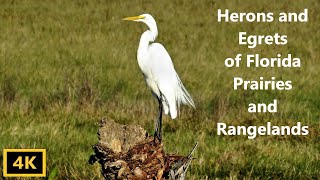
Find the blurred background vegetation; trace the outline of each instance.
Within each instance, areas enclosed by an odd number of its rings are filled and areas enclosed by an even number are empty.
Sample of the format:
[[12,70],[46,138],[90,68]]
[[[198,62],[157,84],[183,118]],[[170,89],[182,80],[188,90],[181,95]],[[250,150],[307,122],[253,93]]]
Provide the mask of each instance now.
[[[315,179],[320,177],[320,127],[319,118],[320,100],[319,63],[320,31],[319,14],[320,4],[318,0],[270,1],[233,0],[227,1],[216,0],[186,1],[182,0],[146,1],[142,0],[122,1],[100,0],[72,0],[68,1],[54,0],[1,0],[0,10],[0,148],[47,148],[48,175],[60,179],[101,179],[98,165],[90,166],[87,161],[92,152],[91,145],[97,142],[97,131],[100,118],[106,116],[120,123],[138,124],[153,133],[153,122],[157,114],[157,103],[151,96],[136,61],[136,52],[140,36],[146,29],[146,25],[120,21],[124,17],[148,13],[152,14],[157,21],[159,32],[158,42],[163,43],[172,58],[177,72],[196,102],[197,110],[183,106],[179,119],[173,121],[165,116],[164,123],[164,141],[167,151],[186,155],[196,142],[200,143],[187,179],[237,178],[287,179]],[[306,136],[264,136],[249,141],[246,136],[229,137],[216,135],[216,122],[223,122],[235,125],[265,125],[267,121],[280,125],[294,125],[298,120],[309,127],[310,134]],[[219,8],[237,12],[302,12],[304,8],[309,8],[309,23],[217,23],[217,12]],[[224,59],[240,53],[258,53],[266,57],[274,57],[279,53],[283,55],[290,53],[302,60],[302,68],[225,68]],[[292,91],[253,91],[233,90],[233,76],[254,80],[262,76],[267,80],[273,76],[277,79],[292,80],[293,87]],[[238,31],[246,31],[250,34],[272,35],[276,33],[288,35],[288,44],[284,46],[262,45],[254,49],[238,45]],[[278,99],[278,113],[251,114],[246,111],[249,102],[270,102],[274,99]]]

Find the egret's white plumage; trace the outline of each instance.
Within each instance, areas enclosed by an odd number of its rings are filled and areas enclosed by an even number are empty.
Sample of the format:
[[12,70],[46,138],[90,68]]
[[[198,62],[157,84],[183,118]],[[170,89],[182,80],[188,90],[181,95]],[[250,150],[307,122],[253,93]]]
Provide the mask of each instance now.
[[[146,31],[141,36],[139,45],[137,53],[137,58],[139,66],[143,73],[147,84],[151,89],[153,93],[157,98],[162,105],[164,110],[165,114],[170,114],[171,118],[176,119],[180,105],[181,104],[189,104],[194,107],[195,107],[194,103],[189,93],[187,92],[174,68],[172,61],[167,51],[162,45],[158,43],[154,43],[158,33],[156,22],[152,16],[148,14],[141,14],[143,15],[132,17],[124,18],[124,20],[130,20],[140,22],[144,22],[150,29]],[[162,109],[160,109],[160,113],[162,113]]]

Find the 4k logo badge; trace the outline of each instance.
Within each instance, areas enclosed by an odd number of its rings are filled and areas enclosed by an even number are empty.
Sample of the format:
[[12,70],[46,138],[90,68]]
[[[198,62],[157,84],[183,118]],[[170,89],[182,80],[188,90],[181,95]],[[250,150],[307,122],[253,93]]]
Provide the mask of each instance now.
[[6,177],[45,177],[46,175],[46,150],[44,149],[4,149],[3,152],[3,176]]

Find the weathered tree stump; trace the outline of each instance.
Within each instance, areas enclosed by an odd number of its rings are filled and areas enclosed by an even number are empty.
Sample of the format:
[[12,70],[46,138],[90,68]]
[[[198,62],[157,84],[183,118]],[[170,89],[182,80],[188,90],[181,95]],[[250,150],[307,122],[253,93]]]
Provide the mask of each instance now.
[[98,144],[92,146],[95,154],[90,156],[89,163],[94,164],[97,160],[101,166],[101,171],[105,179],[128,179],[132,180],[145,179],[152,179],[161,180],[166,179],[181,180],[185,179],[186,172],[192,160],[192,154],[196,147],[196,145],[188,156],[181,156],[170,154],[166,154],[163,149],[163,144],[157,141],[154,141],[154,137],[148,135],[144,129],[139,126],[131,125],[123,125],[116,123],[112,120],[102,119],[98,133],[99,139]]

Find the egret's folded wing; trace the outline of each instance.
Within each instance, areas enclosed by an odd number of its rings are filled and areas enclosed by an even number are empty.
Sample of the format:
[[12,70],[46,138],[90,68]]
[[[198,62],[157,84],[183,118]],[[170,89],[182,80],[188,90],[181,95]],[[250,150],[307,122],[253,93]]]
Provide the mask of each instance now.
[[194,103],[190,95],[185,88],[174,68],[172,61],[168,53],[162,45],[158,43],[154,43],[149,46],[149,51],[150,59],[151,71],[154,78],[157,81],[158,87],[168,103],[170,111],[171,117],[174,119],[177,115],[177,105],[180,106],[180,103],[189,104],[195,107]]
[[175,75],[176,73],[173,64],[169,55],[165,49],[161,44],[157,43],[154,43],[149,46],[149,55],[150,59],[151,71],[153,77],[157,83],[158,87],[162,94],[166,102],[169,107],[169,111],[172,119],[176,118],[177,114],[177,108],[176,104],[177,100],[176,92],[177,88],[177,79]]

